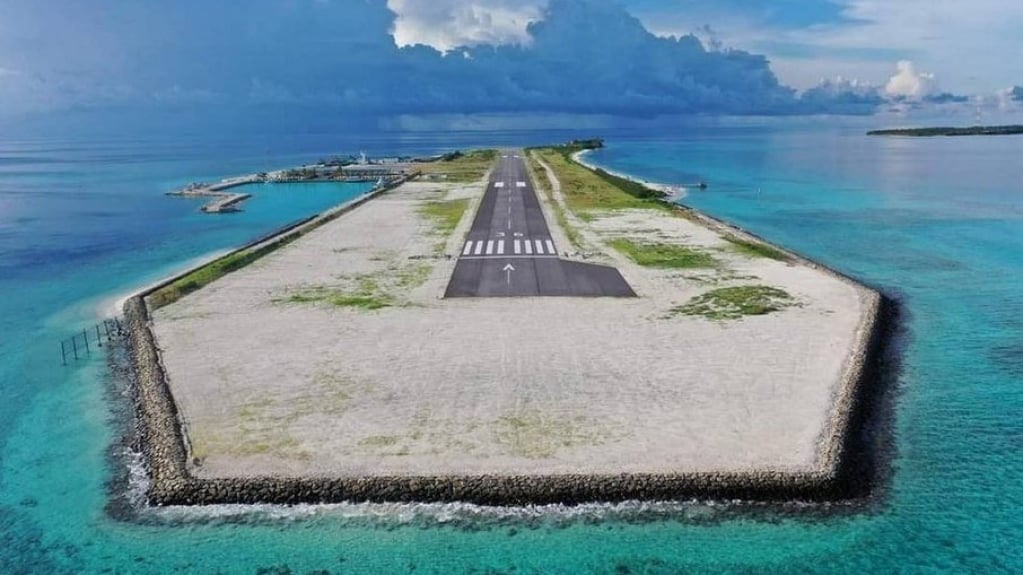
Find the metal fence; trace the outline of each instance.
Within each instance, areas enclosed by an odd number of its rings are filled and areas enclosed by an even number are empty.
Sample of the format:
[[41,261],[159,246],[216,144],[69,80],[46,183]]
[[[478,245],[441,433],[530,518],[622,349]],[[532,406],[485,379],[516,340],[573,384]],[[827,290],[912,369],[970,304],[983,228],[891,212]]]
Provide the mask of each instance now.
[[123,325],[118,318],[103,320],[105,321],[90,328],[85,328],[80,332],[60,342],[62,365],[67,366],[70,362],[74,362],[90,357],[92,352],[101,350],[105,344],[109,345],[113,341],[122,337],[125,333]]

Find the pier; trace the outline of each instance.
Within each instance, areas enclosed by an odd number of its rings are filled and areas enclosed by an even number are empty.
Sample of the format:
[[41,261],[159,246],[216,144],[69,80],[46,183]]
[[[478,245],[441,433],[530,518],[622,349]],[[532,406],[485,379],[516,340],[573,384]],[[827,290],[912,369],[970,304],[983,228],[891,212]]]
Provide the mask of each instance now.
[[238,205],[251,197],[251,194],[233,193],[234,194],[221,195],[213,201],[204,205],[201,209],[204,213],[219,213],[239,211]]
[[247,176],[227,179],[215,184],[194,183],[181,190],[169,192],[165,195],[185,197],[208,197],[213,199],[200,209],[205,213],[222,213],[240,211],[239,204],[250,198],[252,194],[229,193],[228,190],[245,185],[264,181],[263,177],[257,174]]
[[197,197],[210,198],[210,201],[202,206],[201,212],[213,214],[236,212],[241,210],[241,204],[252,197],[252,194],[232,192],[235,188],[256,183],[334,183],[377,182],[377,187],[396,181],[414,171],[412,164],[399,162],[371,163],[364,159],[359,163],[335,167],[324,164],[253,174],[223,180],[217,183],[194,182],[182,189],[169,192],[165,195],[184,197]]

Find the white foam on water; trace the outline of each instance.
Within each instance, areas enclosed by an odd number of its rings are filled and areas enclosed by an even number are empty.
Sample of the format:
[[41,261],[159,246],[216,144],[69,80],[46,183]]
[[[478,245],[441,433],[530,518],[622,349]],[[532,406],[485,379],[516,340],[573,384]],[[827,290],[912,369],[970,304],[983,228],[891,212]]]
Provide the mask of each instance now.
[[284,505],[230,505],[147,507],[141,512],[151,519],[168,522],[211,521],[297,521],[321,518],[348,521],[403,525],[414,524],[478,524],[508,522],[517,523],[539,522],[562,523],[584,520],[611,520],[653,516],[689,519],[711,519],[731,503],[724,502],[652,502],[628,501],[619,503],[597,503],[577,505],[546,505],[515,507],[494,507],[463,503],[356,503]]

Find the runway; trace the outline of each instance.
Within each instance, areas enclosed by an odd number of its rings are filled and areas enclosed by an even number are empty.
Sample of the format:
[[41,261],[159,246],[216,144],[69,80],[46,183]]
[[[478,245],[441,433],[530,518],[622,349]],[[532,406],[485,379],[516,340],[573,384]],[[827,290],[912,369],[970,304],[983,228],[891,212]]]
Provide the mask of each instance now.
[[521,151],[502,151],[468,236],[464,245],[445,294],[446,298],[469,297],[514,297],[547,296],[580,297],[635,297],[635,293],[617,270],[611,267],[561,260],[545,219]]

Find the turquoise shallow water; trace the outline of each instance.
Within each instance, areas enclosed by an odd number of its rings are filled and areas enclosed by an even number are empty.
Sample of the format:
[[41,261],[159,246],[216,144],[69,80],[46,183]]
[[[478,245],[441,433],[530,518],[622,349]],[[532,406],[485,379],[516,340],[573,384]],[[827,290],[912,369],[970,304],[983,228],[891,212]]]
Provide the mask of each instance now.
[[160,277],[190,260],[237,244],[364,191],[359,185],[259,189],[242,214],[220,217],[199,215],[196,203],[159,194],[184,183],[304,162],[334,152],[422,153],[488,142],[525,144],[562,139],[562,133],[401,134],[281,137],[264,141],[0,140],[0,380],[0,573],[398,573],[650,573],[717,572],[757,573],[1020,572],[1023,535],[1022,427],[1023,331],[1023,138],[913,140],[864,138],[859,130],[761,127],[701,128],[664,135],[615,134],[593,160],[615,169],[667,182],[708,181],[712,188],[684,200],[901,296],[907,311],[908,333],[895,413],[893,474],[885,499],[869,511],[828,516],[803,513],[737,513],[726,503],[640,510],[634,507],[497,511],[455,506],[338,506],[321,508],[144,512],[133,520],[117,519],[107,508],[123,459],[115,413],[125,400],[108,391],[109,370],[101,359],[62,369],[57,341],[99,316],[117,294]]

